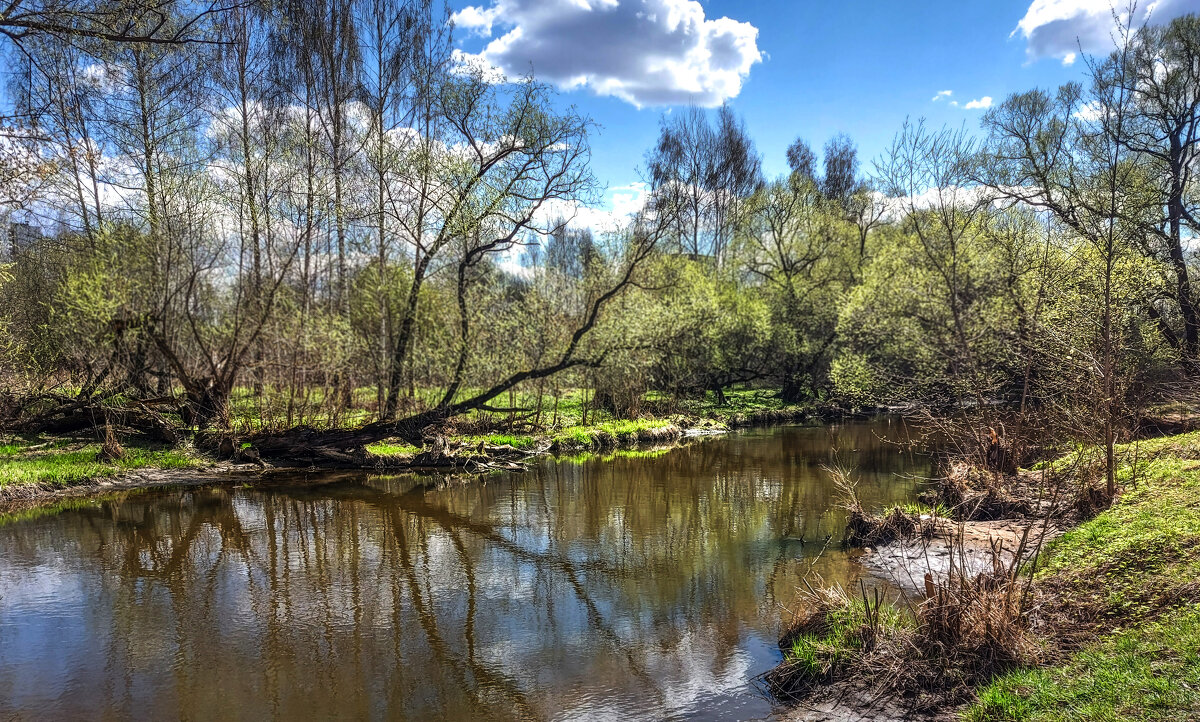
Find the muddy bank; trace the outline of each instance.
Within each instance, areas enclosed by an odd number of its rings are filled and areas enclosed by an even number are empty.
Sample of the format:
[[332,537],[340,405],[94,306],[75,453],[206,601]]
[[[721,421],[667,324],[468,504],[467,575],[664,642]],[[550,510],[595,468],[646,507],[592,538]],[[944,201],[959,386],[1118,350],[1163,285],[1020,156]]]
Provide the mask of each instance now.
[[887,580],[906,592],[924,594],[926,586],[925,575],[930,574],[935,582],[947,577],[951,572],[969,577],[992,571],[997,563],[1007,566],[1020,549],[1023,562],[1031,557],[1048,542],[1066,531],[1061,525],[1041,519],[1010,519],[1006,520],[955,522],[951,520],[923,517],[923,521],[931,521],[932,535],[927,538],[902,539],[877,547],[868,547],[860,560],[865,569],[874,576]]

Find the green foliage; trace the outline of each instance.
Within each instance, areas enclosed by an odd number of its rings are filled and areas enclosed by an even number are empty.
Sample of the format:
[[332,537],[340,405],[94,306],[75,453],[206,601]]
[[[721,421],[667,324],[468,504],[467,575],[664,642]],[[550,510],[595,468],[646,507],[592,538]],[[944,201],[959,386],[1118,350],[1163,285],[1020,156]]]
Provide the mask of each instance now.
[[852,400],[863,402],[887,397],[886,383],[881,374],[875,371],[867,354],[847,349],[832,360],[830,371],[830,379],[835,389]]
[[[854,398],[892,403],[918,398],[937,399],[973,398],[977,389],[992,395],[1017,374],[1015,351],[1010,341],[1016,334],[1017,316],[1007,294],[1015,280],[983,227],[967,228],[951,251],[899,228],[880,234],[875,258],[865,269],[862,283],[851,291],[838,320],[838,336],[842,344],[831,373],[838,391]],[[957,274],[950,278],[942,271],[953,264]]]
[[376,456],[384,457],[405,456],[414,455],[421,452],[421,448],[410,444],[385,441],[381,441],[369,445],[365,447],[367,452]]

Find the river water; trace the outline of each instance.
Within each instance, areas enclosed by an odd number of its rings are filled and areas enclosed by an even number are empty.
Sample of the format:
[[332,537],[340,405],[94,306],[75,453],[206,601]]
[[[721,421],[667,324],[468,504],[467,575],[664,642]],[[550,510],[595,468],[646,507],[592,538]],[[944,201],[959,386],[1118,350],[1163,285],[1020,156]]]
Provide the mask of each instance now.
[[890,442],[906,436],[900,421],[886,420],[829,427],[785,427],[700,439],[676,448],[572,459],[543,459],[528,472],[473,480],[358,474],[315,474],[303,479],[132,492],[39,516],[0,520],[0,719],[301,719],[506,720],[769,719],[776,710],[752,680],[781,659],[775,641],[802,576],[815,571],[828,583],[856,584],[862,569],[838,544],[844,521],[824,465],[838,463],[856,468],[865,505],[907,500],[929,460]]

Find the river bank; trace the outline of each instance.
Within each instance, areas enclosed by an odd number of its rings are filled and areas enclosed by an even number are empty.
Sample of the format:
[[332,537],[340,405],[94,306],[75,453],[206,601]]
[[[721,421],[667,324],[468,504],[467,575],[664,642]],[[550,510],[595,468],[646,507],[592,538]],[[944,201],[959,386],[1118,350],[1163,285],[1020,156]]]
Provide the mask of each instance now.
[[809,611],[795,622],[783,641],[786,661],[769,676],[777,690],[798,697],[795,719],[817,719],[836,706],[863,719],[937,718],[973,720],[1190,719],[1200,712],[1200,431],[1137,442],[1120,448],[1120,493],[1110,508],[1079,514],[1079,503],[1091,497],[1092,469],[1066,456],[1033,472],[1071,492],[1054,514],[996,521],[934,522],[921,539],[898,539],[872,548],[862,561],[868,569],[897,583],[905,596],[895,605],[880,611],[878,601],[831,589],[813,590]]
[[[674,443],[687,438],[725,433],[729,429],[800,422],[814,417],[812,407],[784,404],[768,390],[731,392],[723,406],[701,404],[658,417],[651,415],[635,419],[619,419],[593,413],[589,423],[572,408],[561,409],[561,423],[540,427],[489,417],[460,419],[428,435],[420,446],[397,437],[308,459],[298,458],[268,463],[255,451],[255,433],[206,432],[191,438],[182,432],[177,443],[167,444],[135,429],[116,428],[110,441],[102,429],[63,434],[44,433],[0,435],[0,504],[29,504],[57,498],[105,493],[111,490],[174,484],[185,485],[232,478],[251,479],[264,472],[290,472],[320,468],[357,469],[391,472],[450,472],[471,474],[523,470],[533,458],[545,455],[568,455]],[[298,438],[310,430],[295,429]]]

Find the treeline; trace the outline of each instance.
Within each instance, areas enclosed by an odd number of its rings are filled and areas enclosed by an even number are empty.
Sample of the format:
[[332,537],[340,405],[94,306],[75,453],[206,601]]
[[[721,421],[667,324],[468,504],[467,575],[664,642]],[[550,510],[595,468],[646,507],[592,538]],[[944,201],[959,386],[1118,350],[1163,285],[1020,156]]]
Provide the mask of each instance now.
[[43,28],[12,41],[11,121],[6,130],[4,199],[50,233],[2,269],[3,383],[9,420],[36,418],[50,404],[185,395],[187,423],[227,426],[237,389],[247,388],[267,426],[441,418],[581,386],[615,414],[637,414],[649,392],[717,395],[736,383],[778,388],[786,400],[1016,410],[1082,433],[1096,427],[1108,447],[1130,427],[1149,393],[1193,370],[1200,349],[1200,315],[1193,286],[1199,196],[1192,175],[1200,142],[1200,20],[1186,16],[1166,26],[1115,29],[1115,51],[1092,60],[1077,83],[1013,95],[986,113],[979,133],[906,123],[887,152],[866,167],[844,135],[828,141],[820,155],[799,139],[787,151],[789,175],[767,180],[750,134],[729,107],[665,114],[658,142],[645,156],[646,205],[613,228],[580,228],[571,211],[596,202],[597,185],[588,168],[591,123],[533,77],[502,83],[456,56],[447,9],[431,0],[328,0],[280,5],[245,4],[203,12],[168,4],[155,29],[165,43]]

